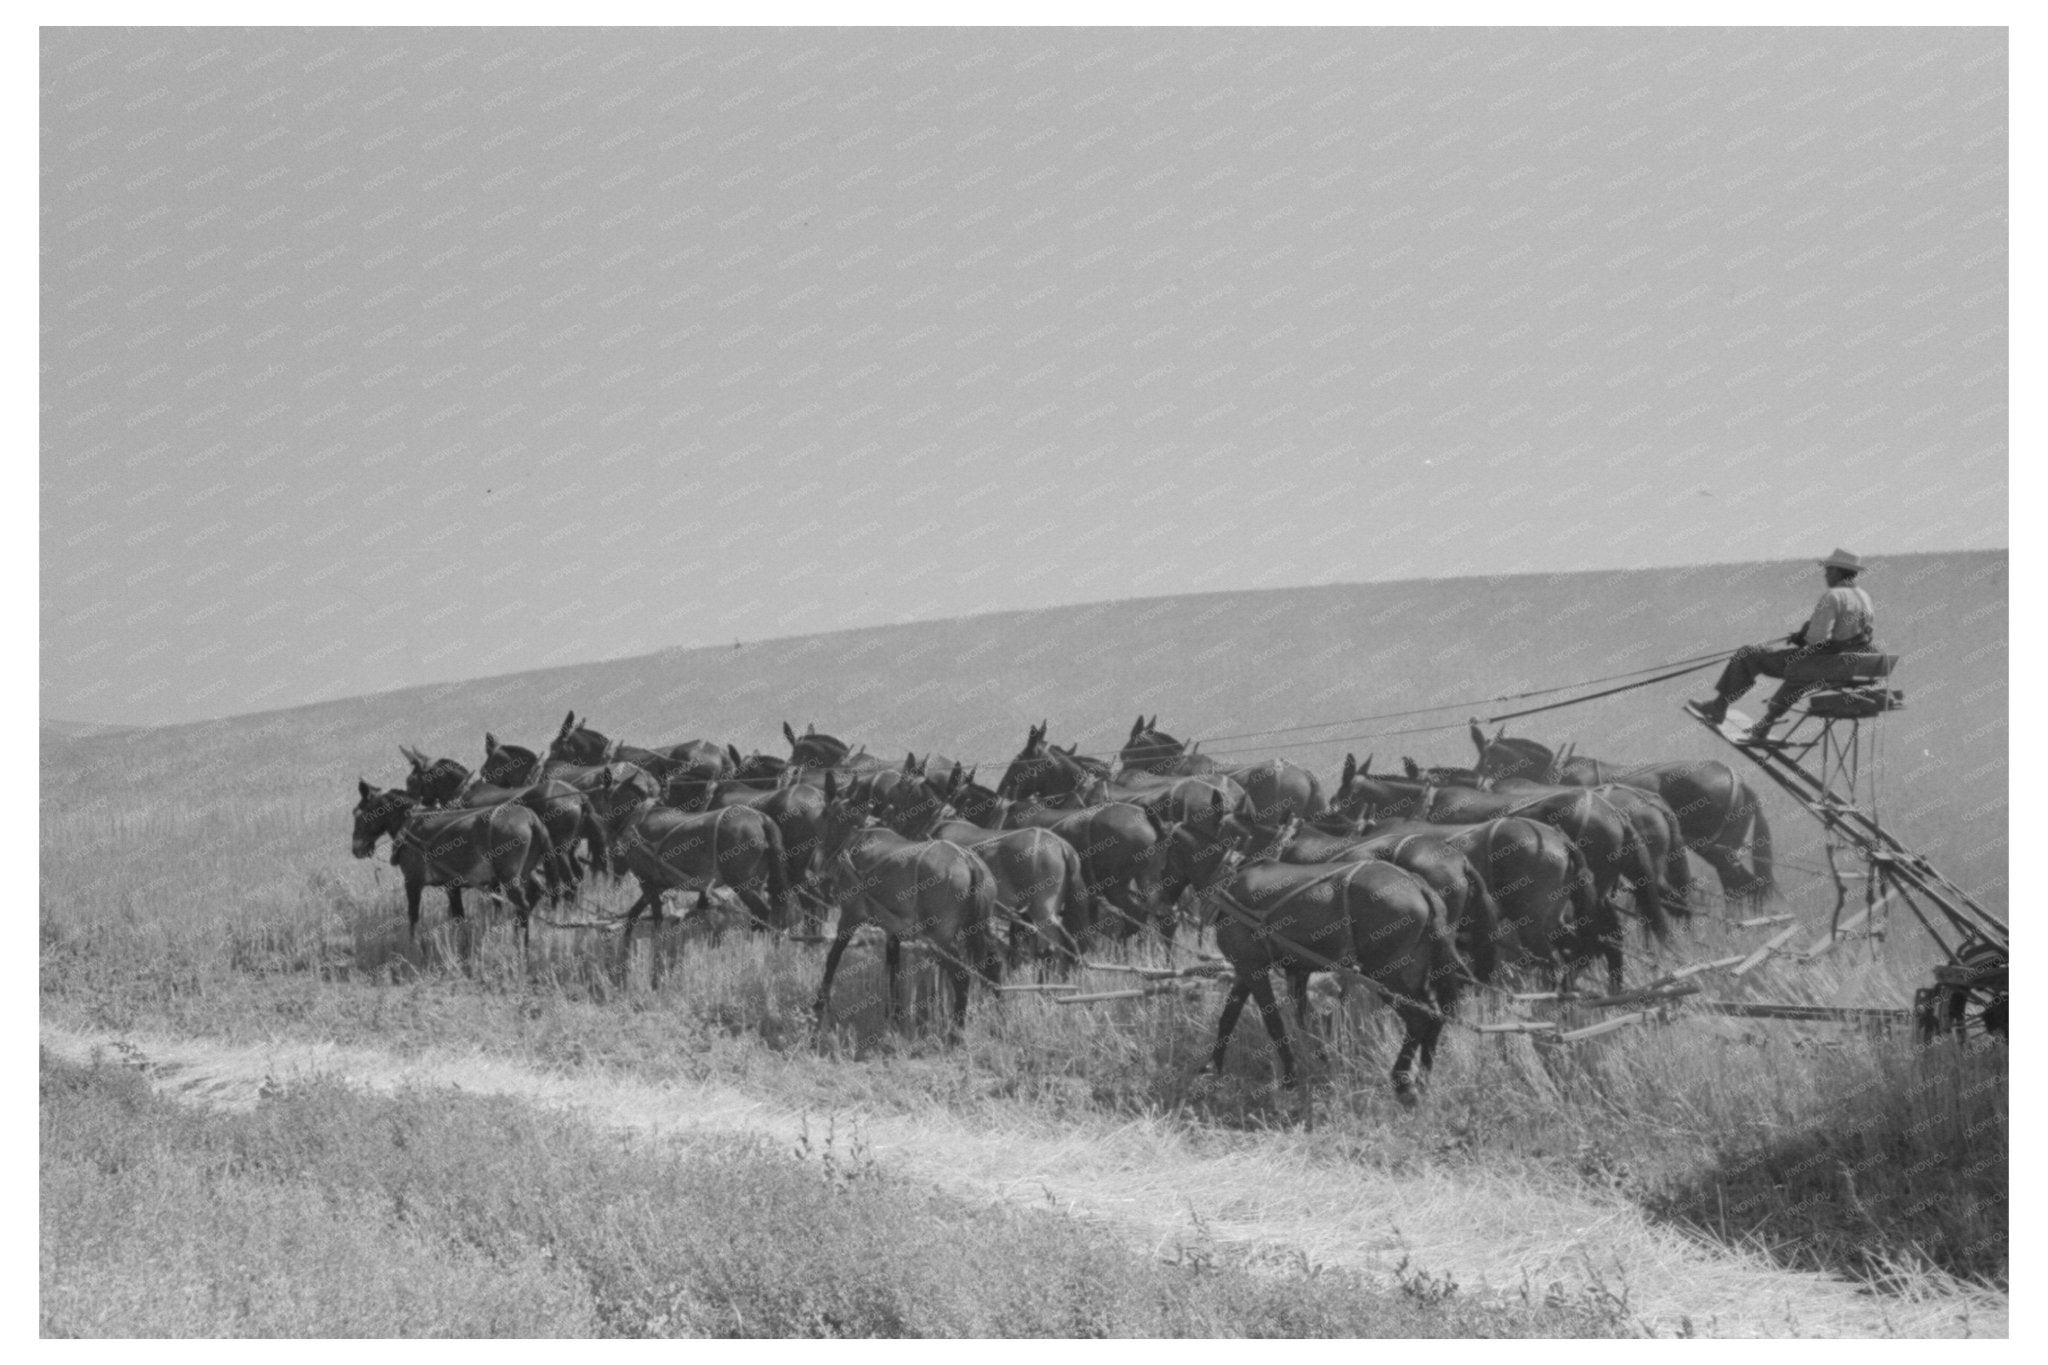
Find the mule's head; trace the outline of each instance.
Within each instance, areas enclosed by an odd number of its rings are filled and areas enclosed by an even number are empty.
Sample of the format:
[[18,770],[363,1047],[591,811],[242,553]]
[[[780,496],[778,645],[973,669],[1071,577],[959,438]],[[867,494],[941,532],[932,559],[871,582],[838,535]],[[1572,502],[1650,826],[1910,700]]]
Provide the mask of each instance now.
[[1140,724],[1134,730],[1118,756],[1124,769],[1164,773],[1188,752],[1182,741],[1156,728],[1156,714],[1149,722],[1140,717]]
[[453,800],[471,774],[468,769],[450,757],[427,761],[416,750],[406,753],[413,764],[404,784],[406,793],[422,804],[429,806],[445,805]]
[[611,748],[611,739],[574,717],[573,710],[566,717],[556,736],[551,740],[547,753],[548,759],[577,764],[595,764],[603,762]]
[[1556,756],[1550,748],[1532,739],[1505,736],[1504,731],[1497,734],[1482,747],[1476,768],[1479,777],[1491,783],[1508,778],[1521,778],[1539,782],[1555,782],[1557,772]]
[[353,812],[352,853],[358,860],[371,857],[378,839],[389,836],[394,837],[416,804],[415,799],[403,792],[395,790],[378,790],[359,777],[359,800]]
[[890,784],[885,792],[878,783],[870,806],[876,818],[895,832],[910,838],[926,838],[944,816],[947,802],[934,788],[930,780],[921,776],[908,777]]
[[870,812],[857,790],[839,784],[836,773],[828,771],[825,778],[824,805],[818,821],[818,847],[820,859],[829,866],[847,847],[856,833],[870,825]]
[[1249,837],[1242,810],[1233,812],[1220,791],[1212,793],[1210,805],[1190,810],[1188,818],[1169,827],[1167,863],[1177,875],[1198,891],[1204,891],[1222,879],[1243,857]]
[[511,787],[528,785],[540,780],[542,760],[534,751],[521,746],[500,744],[488,731],[485,737],[486,753],[480,772],[481,780],[492,785]]

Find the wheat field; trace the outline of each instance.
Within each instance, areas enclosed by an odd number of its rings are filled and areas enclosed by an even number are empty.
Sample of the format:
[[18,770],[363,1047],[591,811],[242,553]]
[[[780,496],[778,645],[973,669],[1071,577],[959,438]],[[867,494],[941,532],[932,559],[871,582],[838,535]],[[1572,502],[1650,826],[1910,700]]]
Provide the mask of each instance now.
[[[781,753],[780,722],[811,723],[887,754],[934,749],[995,768],[1041,717],[1057,742],[1107,751],[1141,709],[1174,734],[1227,736],[1492,696],[1618,672],[1782,631],[1805,595],[1802,565],[1727,569],[1356,586],[1121,603],[652,656],[402,692],[162,730],[43,739],[39,929],[44,1031],[272,1046],[289,1041],[421,1058],[443,1054],[634,1084],[724,1086],[795,1112],[861,1112],[972,1157],[986,1143],[1070,1144],[1076,1187],[1143,1205],[1148,1175],[1089,1156],[1146,1134],[1163,1163],[1228,1152],[1210,1183],[1248,1227],[1283,1227],[1305,1263],[1351,1266],[1413,1302],[1508,1304],[1515,1268],[1559,1262],[1540,1234],[1549,1200],[1609,1211],[1611,1227],[1557,1302],[1629,1304],[1609,1315],[1492,1326],[1527,1331],[1703,1330],[1686,1301],[1716,1297],[1694,1252],[1857,1284],[1923,1328],[1957,1302],[1995,1323],[2006,1279],[2006,1061],[2002,1048],[1917,1047],[1905,1031],[1743,1021],[1684,1012],[1568,1049],[1454,1028],[1421,1108],[1402,1111],[1386,1082],[1397,1033],[1369,1002],[1319,991],[1304,1091],[1279,1092],[1264,1031],[1247,1020],[1221,1077],[1201,1078],[1221,993],[1199,982],[1138,1000],[1066,1007],[1039,993],[977,994],[959,1047],[886,1018],[879,950],[855,948],[835,990],[831,1027],[814,1043],[807,1024],[823,953],[816,946],[675,926],[628,946],[604,923],[632,898],[624,887],[595,886],[564,924],[536,926],[532,974],[521,975],[503,923],[482,929],[461,952],[429,892],[420,944],[407,943],[395,873],[346,853],[355,777],[396,784],[399,742],[475,763],[484,730],[533,745],[571,708],[608,733],[642,744],[705,736]],[[2006,905],[2005,556],[1902,558],[1871,584],[1910,708],[1887,722],[1887,821],[2000,914]],[[1936,953],[1908,921],[1882,941],[1854,940],[1813,962],[1775,961],[1714,994],[1846,1004],[1904,1004]],[[1676,713],[1692,679],[1509,725],[1607,758],[1704,757],[1714,742]],[[1419,719],[1456,729],[1385,737],[1415,720],[1374,721],[1263,741],[1332,780],[1346,750],[1462,763],[1471,751],[1459,711]],[[1630,979],[1753,948],[1761,937],[1706,894],[1693,923],[1662,949],[1631,941]],[[1789,914],[1818,934],[1833,903],[1813,829],[1770,792]],[[1298,1195],[1334,1179],[1372,1180],[1411,1222],[1398,1245],[1366,1246],[1350,1220]],[[1481,992],[1463,1020],[1600,1017]],[[1203,941],[1140,945],[1107,966],[1186,964]],[[1815,1300],[1798,1332],[1861,1333]],[[1087,970],[1084,989],[1130,985],[1128,973]],[[1257,737],[1204,745],[1204,753],[1257,748]],[[913,997],[929,996],[932,972],[913,970]]]

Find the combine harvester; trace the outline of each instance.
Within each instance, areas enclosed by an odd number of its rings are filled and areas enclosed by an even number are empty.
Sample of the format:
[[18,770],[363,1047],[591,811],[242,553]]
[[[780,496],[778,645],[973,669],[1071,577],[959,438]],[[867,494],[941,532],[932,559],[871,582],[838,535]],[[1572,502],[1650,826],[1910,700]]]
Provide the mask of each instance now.
[[[1686,711],[1752,763],[1821,825],[1837,897],[1829,934],[1816,948],[1825,949],[1845,935],[1861,932],[1881,935],[1893,907],[1904,905],[1950,959],[1935,970],[1933,983],[1916,993],[1911,1014],[1923,1039],[1974,1033],[2007,1036],[2009,937],[2008,926],[1881,823],[1882,716],[1903,706],[1903,695],[1887,686],[1899,657],[1876,652],[1812,656],[1788,664],[1785,681],[1811,685],[1781,736],[1761,741],[1748,740],[1751,719],[1731,710],[1719,726]],[[1857,1019],[1885,1012],[1756,1002],[1702,1002],[1704,1007],[1725,1014],[1794,1019]],[[1862,861],[1863,906],[1845,920],[1850,884],[1840,865],[1844,856]],[[1759,955],[1780,950],[1798,931],[1788,928],[1758,950]]]

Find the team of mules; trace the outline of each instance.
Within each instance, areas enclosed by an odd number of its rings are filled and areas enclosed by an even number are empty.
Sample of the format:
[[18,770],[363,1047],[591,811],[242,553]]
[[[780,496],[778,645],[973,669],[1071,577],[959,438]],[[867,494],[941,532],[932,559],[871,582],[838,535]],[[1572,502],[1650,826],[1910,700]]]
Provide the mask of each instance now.
[[787,758],[700,740],[648,749],[615,741],[570,712],[542,754],[487,736],[480,768],[402,748],[411,769],[402,792],[361,785],[353,841],[360,858],[389,836],[416,931],[420,891],[443,886],[456,919],[465,887],[500,896],[515,908],[523,951],[527,920],[542,898],[569,899],[589,872],[636,878],[641,892],[623,918],[627,936],[644,913],[660,924],[666,892],[693,892],[701,915],[717,889],[755,926],[817,940],[828,913],[837,912],[815,1011],[822,1023],[845,945],[864,923],[884,932],[893,1016],[903,941],[921,940],[951,986],[950,1028],[959,1029],[971,987],[1032,956],[1056,969],[1076,963],[1089,943],[1154,932],[1170,943],[1186,912],[1211,925],[1234,976],[1215,1042],[1217,1066],[1246,999],[1258,1003],[1289,1084],[1295,1068],[1268,974],[1284,971],[1303,1015],[1308,974],[1330,970],[1384,997],[1406,1029],[1393,1081],[1408,1099],[1465,984],[1533,968],[1566,987],[1583,964],[1604,961],[1611,990],[1621,989],[1625,919],[1658,940],[1690,903],[1689,848],[1715,869],[1726,893],[1756,899],[1772,893],[1770,835],[1758,800],[1723,763],[1659,764],[1626,770],[1474,727],[1476,765],[1376,775],[1349,755],[1334,791],[1287,759],[1223,765],[1138,717],[1114,764],[1051,743],[1042,721],[991,789],[961,762],[933,755],[892,764],[829,734],[783,726]]

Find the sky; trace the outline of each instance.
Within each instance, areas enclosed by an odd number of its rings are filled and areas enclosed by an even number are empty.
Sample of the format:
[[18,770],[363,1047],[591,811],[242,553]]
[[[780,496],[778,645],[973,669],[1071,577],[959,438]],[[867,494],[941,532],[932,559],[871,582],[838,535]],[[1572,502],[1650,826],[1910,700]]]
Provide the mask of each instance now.
[[130,724],[187,720],[665,648],[1121,597],[1322,583],[2007,546],[2007,43],[2003,30],[1461,30],[42,30],[40,73],[40,693],[44,715]]

